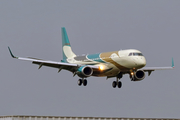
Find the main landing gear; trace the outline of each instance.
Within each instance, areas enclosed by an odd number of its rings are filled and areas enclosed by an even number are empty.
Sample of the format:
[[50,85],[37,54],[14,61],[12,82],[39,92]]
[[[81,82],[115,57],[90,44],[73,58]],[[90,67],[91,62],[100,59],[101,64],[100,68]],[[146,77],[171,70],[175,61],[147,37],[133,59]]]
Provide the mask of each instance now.
[[83,84],[85,87],[87,84],[87,80],[85,79],[79,79],[78,81],[78,85],[81,86]]
[[[123,87],[122,86],[122,82],[118,80],[121,78],[119,77],[118,76],[116,81],[113,81],[112,86],[114,88],[118,87],[119,88]],[[77,83],[78,83],[79,86],[83,85],[84,86],[88,85],[87,84],[87,80],[83,78],[81,79],[79,79]]]
[[119,88],[123,87],[122,86],[122,82],[118,80],[120,78],[116,78],[118,79],[115,81],[113,81],[112,86],[114,88],[116,88],[116,86]]

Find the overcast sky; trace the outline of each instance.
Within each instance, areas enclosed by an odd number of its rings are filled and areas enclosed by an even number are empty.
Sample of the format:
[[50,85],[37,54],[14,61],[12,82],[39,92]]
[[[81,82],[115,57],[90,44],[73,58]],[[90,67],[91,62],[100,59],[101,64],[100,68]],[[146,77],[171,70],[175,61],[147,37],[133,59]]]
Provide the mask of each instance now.
[[[125,117],[180,118],[180,90],[179,65],[180,57],[179,53],[180,39],[180,1],[176,0],[138,0],[134,1],[126,0],[28,0],[1,0],[0,3],[0,92],[0,115],[38,115],[73,116],[106,117]],[[132,48],[140,50],[146,58],[148,67],[153,67],[170,66],[172,57],[174,58],[176,68],[172,70],[157,71],[152,73],[150,77],[147,76],[143,81],[135,82],[130,81],[129,76],[125,75],[122,79],[123,87],[119,89],[112,88],[112,83],[116,78],[107,79],[104,77],[92,77],[88,78],[88,85],[79,87],[77,84],[78,77],[67,71],[61,71],[59,74],[57,69],[44,67],[38,70],[38,66],[31,64],[31,62],[12,59],[7,48],[9,45],[14,54],[21,57],[34,57],[49,60],[59,61],[62,59],[61,42],[61,27],[65,27],[73,50],[78,55],[105,52]]]

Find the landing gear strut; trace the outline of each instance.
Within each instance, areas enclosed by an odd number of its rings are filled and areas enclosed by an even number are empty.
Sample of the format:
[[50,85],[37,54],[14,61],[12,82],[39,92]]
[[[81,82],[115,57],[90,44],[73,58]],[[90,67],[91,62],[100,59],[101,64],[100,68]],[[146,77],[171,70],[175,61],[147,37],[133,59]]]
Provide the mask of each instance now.
[[81,86],[83,84],[85,87],[87,84],[87,80],[85,79],[79,79],[78,81],[78,85]]

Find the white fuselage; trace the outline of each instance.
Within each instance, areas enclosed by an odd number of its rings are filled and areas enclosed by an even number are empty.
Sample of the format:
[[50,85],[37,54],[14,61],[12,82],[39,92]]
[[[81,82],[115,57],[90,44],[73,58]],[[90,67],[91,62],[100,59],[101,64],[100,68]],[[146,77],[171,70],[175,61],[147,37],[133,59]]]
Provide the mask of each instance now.
[[[127,72],[127,73],[141,68],[145,66],[146,64],[146,60],[145,58],[140,51],[132,49],[127,49],[129,50],[124,50],[109,52],[97,54],[88,55],[84,56],[81,56],[75,57],[71,59],[67,59],[68,62],[70,63],[83,64],[89,66],[87,65],[91,65],[100,66],[100,70],[101,69],[107,72],[103,72],[100,74],[94,76],[112,76],[116,75],[121,72]],[[108,70],[109,69],[111,70]],[[109,71],[106,71],[107,70]]]

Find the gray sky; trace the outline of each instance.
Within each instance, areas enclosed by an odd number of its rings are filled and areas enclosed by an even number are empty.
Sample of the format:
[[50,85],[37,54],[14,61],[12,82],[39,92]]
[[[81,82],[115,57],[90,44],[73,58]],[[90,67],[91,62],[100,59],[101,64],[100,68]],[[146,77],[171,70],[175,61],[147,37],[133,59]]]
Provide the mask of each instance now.
[[[75,0],[31,0],[27,1],[17,0],[0,0],[0,80],[0,115],[45,115],[68,116],[119,117],[147,117],[180,118],[180,81],[178,72],[180,59],[179,55],[180,23],[180,1],[176,0],[151,0],[146,1],[142,0],[133,1],[123,0]],[[59,61],[62,59],[61,46],[61,27],[66,27],[67,32],[74,52],[79,55],[87,53],[95,53],[134,48],[140,50],[145,56],[147,60],[147,66],[151,67],[170,66],[172,56],[174,59],[176,68],[173,70],[157,71],[152,73],[150,77],[147,76],[143,81],[137,82],[130,81],[129,76],[125,75],[122,79],[123,86],[121,90],[112,88],[112,83],[115,78],[110,79],[93,77],[88,78],[88,83],[87,87],[79,87],[77,84],[78,77],[73,77],[72,73],[64,70],[57,74],[58,69],[43,67],[38,71],[38,66],[30,64],[31,62],[16,60],[11,58],[6,46],[10,46],[14,54],[18,56],[25,57],[29,56],[49,60]]]

